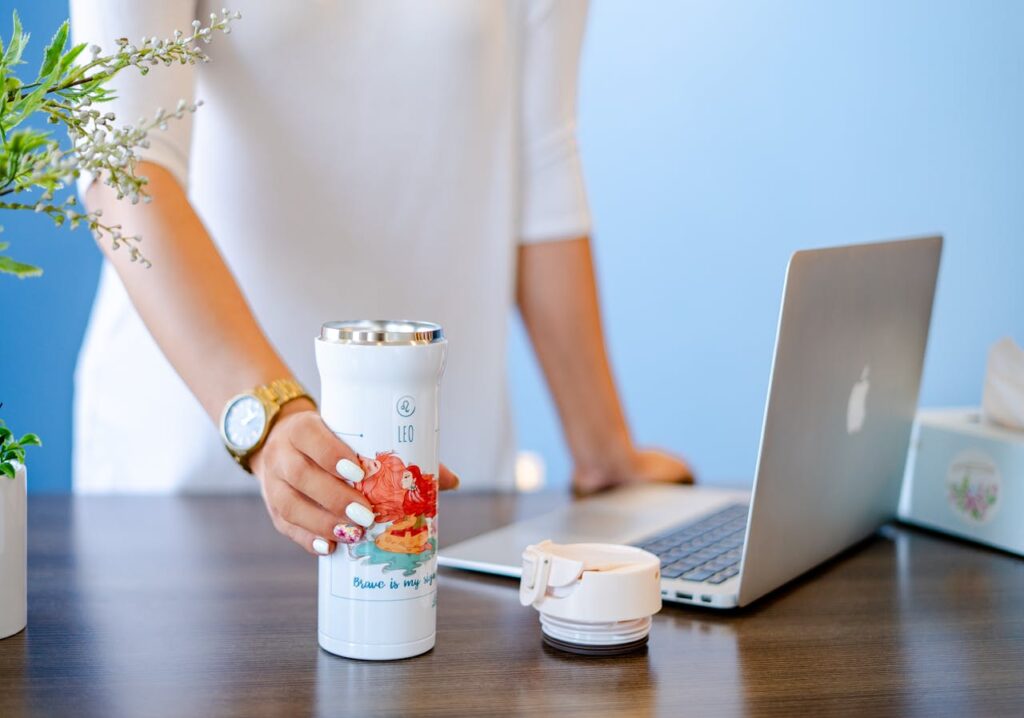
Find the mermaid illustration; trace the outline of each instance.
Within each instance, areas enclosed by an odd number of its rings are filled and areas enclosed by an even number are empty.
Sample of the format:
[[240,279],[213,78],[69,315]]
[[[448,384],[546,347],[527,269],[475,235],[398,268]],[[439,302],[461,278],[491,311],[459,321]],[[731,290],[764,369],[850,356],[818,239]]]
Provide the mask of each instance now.
[[[369,556],[371,563],[387,563],[389,568],[402,568],[408,574],[432,556],[436,545],[434,525],[436,519],[437,483],[434,474],[424,474],[419,467],[413,464],[406,465],[394,452],[378,452],[374,458],[359,457],[366,476],[358,487],[371,503],[380,530],[370,532],[364,541],[351,548],[354,556]],[[367,545],[371,540],[376,551]]]

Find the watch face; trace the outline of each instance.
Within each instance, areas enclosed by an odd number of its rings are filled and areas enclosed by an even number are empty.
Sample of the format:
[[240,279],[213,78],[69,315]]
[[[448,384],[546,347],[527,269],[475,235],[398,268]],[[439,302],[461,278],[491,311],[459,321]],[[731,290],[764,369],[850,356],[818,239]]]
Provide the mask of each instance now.
[[249,395],[240,396],[228,407],[224,420],[224,433],[229,443],[237,450],[245,451],[255,446],[263,434],[267,419],[265,407],[256,397]]

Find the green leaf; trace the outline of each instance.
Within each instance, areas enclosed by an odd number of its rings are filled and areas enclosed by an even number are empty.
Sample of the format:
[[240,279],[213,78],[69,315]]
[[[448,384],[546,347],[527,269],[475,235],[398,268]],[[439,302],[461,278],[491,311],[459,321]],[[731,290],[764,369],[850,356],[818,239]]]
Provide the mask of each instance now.
[[12,15],[12,31],[10,40],[0,62],[3,66],[10,67],[21,63],[21,56],[28,41],[29,35],[23,31],[19,15],[15,9]]
[[10,462],[0,463],[0,474],[4,475],[10,478],[15,478],[16,474],[14,467]]
[[[83,43],[74,47],[61,59],[61,84],[66,86],[70,83],[77,81],[84,77],[86,72],[86,63],[74,65],[74,61],[87,45],[87,43]],[[60,93],[64,96],[74,97],[82,95],[81,86],[69,87]]]
[[20,463],[24,463],[25,459],[25,449],[15,444],[4,450],[2,458],[5,461],[17,461]]
[[46,77],[42,77],[38,80],[39,86],[27,95],[23,96],[11,105],[10,113],[5,119],[5,123],[8,129],[15,127],[39,109],[57,76],[60,67],[56,67]]
[[7,151],[12,154],[27,154],[45,146],[50,138],[50,132],[33,129],[24,129],[13,132],[9,137]]
[[12,431],[5,426],[0,425],[0,446],[3,446],[12,435]]
[[17,443],[21,446],[42,446],[41,440],[37,434],[33,433],[27,433],[20,438]]
[[73,47],[60,58],[60,75],[64,75],[71,66],[88,45],[88,43],[82,43]]
[[0,273],[12,274],[20,279],[41,276],[43,272],[41,268],[16,261],[7,256],[0,256]]
[[53,37],[44,52],[44,58],[39,73],[39,80],[49,76],[58,65],[62,53],[67,42],[69,27],[69,22],[65,20]]

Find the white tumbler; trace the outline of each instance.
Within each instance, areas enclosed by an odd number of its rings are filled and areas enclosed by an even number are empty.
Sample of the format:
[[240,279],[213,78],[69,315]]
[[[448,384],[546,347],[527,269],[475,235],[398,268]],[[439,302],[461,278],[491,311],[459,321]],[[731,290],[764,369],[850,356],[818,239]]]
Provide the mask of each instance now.
[[377,521],[356,544],[339,543],[332,555],[319,558],[318,613],[318,639],[320,647],[336,655],[365,660],[387,660],[411,657],[429,651],[435,644],[438,457],[439,427],[439,387],[445,364],[447,343],[440,325],[413,321],[360,320],[325,322],[314,345],[321,382],[321,416],[332,431],[359,455],[365,477],[356,486],[372,504]]

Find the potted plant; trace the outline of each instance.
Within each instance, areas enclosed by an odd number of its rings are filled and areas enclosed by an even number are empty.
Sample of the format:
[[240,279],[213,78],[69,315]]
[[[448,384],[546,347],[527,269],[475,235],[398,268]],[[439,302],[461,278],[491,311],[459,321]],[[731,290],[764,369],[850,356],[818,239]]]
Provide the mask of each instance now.
[[27,559],[26,482],[25,448],[29,446],[41,446],[39,436],[29,433],[17,440],[0,419],[0,639],[16,634],[25,627],[27,616],[26,583]]
[[[19,77],[29,39],[15,10],[9,37],[0,37],[0,212],[25,211],[45,215],[58,226],[87,227],[98,241],[110,241],[115,249],[126,247],[133,261],[149,266],[139,248],[140,236],[124,236],[119,225],[105,224],[99,211],[81,210],[70,186],[85,172],[116,189],[119,200],[148,201],[146,177],[136,174],[137,150],[148,146],[147,134],[197,108],[183,98],[173,110],[156,108],[153,116],[134,125],[120,124],[114,113],[102,111],[103,103],[114,98],[109,81],[119,73],[128,70],[145,74],[162,65],[203,63],[209,60],[199,45],[210,42],[216,31],[230,32],[230,23],[242,16],[225,11],[210,15],[208,23],[193,21],[190,33],[175,31],[171,39],[144,38],[135,46],[125,37],[113,41],[117,50],[106,54],[99,46],[82,43],[69,47],[69,24],[65,20],[43,51],[38,69]],[[26,622],[26,484],[25,447],[41,445],[35,433],[16,439],[0,419],[0,639],[22,630]],[[0,242],[0,273],[23,279],[42,275],[42,269],[7,256],[8,242]],[[51,130],[55,126],[66,130],[67,137],[58,139]]]

